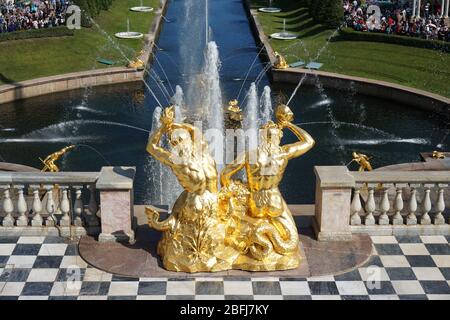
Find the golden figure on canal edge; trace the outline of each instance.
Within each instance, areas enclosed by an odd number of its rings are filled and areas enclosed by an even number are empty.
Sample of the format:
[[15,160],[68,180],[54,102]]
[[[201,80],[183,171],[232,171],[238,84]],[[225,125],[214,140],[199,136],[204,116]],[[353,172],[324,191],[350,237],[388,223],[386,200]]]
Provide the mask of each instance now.
[[[169,166],[185,190],[176,201],[171,214],[165,221],[159,221],[159,213],[150,208],[146,209],[149,225],[164,233],[158,245],[158,253],[161,257],[165,268],[174,271],[196,272],[205,271],[211,272],[232,269],[255,271],[286,270],[298,267],[300,263],[298,231],[291,214],[278,188],[289,160],[300,156],[310,150],[314,145],[314,139],[306,132],[292,123],[293,114],[287,106],[279,105],[276,112],[277,123],[270,121],[261,127],[261,142],[258,147],[238,156],[234,162],[224,168],[220,178],[222,189],[218,191],[218,176],[215,162],[211,155],[199,129],[191,125],[175,123],[173,107],[166,109],[161,118],[162,126],[150,136],[147,151],[158,160]],[[291,144],[280,146],[284,128],[295,134],[299,141]],[[161,139],[165,134],[168,138],[173,150],[165,150],[160,145]],[[241,170],[245,170],[247,181],[233,180],[233,176]]]
[[49,155],[43,160],[40,157],[39,159],[44,165],[43,169],[40,171],[45,172],[60,172],[59,167],[54,163],[58,160],[65,154],[69,151],[76,147],[74,146],[76,145],[72,145],[65,147],[60,150]]
[[277,60],[274,66],[277,69],[287,69],[289,66],[286,61],[284,57],[280,54],[278,52],[274,52],[274,54]]
[[445,159],[445,154],[442,152],[437,151],[433,151],[432,154],[432,158],[435,159]]
[[362,172],[363,171],[372,171],[373,169],[371,164],[369,160],[372,159],[366,155],[361,153],[353,152],[352,155],[353,159],[352,160],[349,164],[352,162],[356,162],[359,166],[359,167],[358,171]]

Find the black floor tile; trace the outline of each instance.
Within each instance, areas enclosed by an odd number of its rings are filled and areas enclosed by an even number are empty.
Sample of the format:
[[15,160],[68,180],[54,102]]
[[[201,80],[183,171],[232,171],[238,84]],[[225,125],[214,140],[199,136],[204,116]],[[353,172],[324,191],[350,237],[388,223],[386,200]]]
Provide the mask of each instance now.
[[254,300],[254,299],[253,295],[225,295],[225,300]]
[[61,264],[63,257],[64,256],[37,256],[37,257],[33,266],[33,268],[59,268]]
[[165,281],[160,281],[156,282],[140,282],[139,284],[138,291],[138,295],[164,295],[166,294],[166,290],[167,284]]
[[348,272],[344,274],[334,276],[335,280],[338,281],[361,281],[362,279],[358,269],[355,269],[354,271]]
[[390,280],[417,280],[417,279],[412,269],[410,268],[402,267],[398,267],[400,268],[385,268]]
[[450,255],[450,248],[449,244],[425,244],[426,248],[427,248],[430,255]]
[[31,269],[27,268],[6,268],[0,276],[0,282],[26,282],[27,279],[31,271]]
[[398,295],[399,299],[402,300],[428,300],[427,296],[425,295]]
[[409,263],[411,267],[436,267],[436,265],[431,257],[432,256],[428,256],[424,255],[423,256],[419,255],[415,256],[416,255],[412,255],[408,256],[405,256]]
[[310,289],[311,295],[339,295],[339,292],[335,283],[336,282],[318,281],[313,281],[309,282],[308,280],[308,284]]
[[378,253],[378,255],[403,255],[403,253],[399,245],[397,244],[374,244],[375,247]]
[[397,239],[398,243],[422,243],[420,236],[396,236],[395,238]]
[[21,295],[24,296],[48,296],[50,293],[53,286],[53,282],[29,282],[27,283],[26,283],[22,291]]
[[83,295],[96,295],[105,296],[109,293],[110,282],[94,282],[88,281],[90,282],[83,282],[80,291],[80,296]]
[[197,281],[195,284],[195,291],[196,295],[223,295],[224,293],[224,286],[222,281]]
[[19,255],[36,256],[40,250],[41,246],[41,244],[17,244],[14,249],[12,255]]
[[420,281],[420,283],[426,294],[450,294],[450,288],[447,282],[445,281]]

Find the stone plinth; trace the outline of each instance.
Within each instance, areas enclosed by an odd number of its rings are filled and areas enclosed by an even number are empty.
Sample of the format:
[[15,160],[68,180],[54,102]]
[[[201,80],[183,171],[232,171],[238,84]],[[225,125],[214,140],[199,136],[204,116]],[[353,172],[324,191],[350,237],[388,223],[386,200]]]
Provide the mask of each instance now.
[[327,167],[315,167],[316,181],[316,198],[315,217],[313,221],[313,227],[318,240],[321,241],[348,241],[352,239],[352,236],[349,223],[350,219],[351,205],[351,195],[352,189],[355,185],[354,179],[349,173],[346,167],[338,166],[331,166]]
[[133,214],[133,181],[136,169],[133,167],[103,167],[96,185],[96,189],[100,191],[101,233],[98,238],[100,242],[116,241],[120,242],[127,241],[131,243],[135,242]]

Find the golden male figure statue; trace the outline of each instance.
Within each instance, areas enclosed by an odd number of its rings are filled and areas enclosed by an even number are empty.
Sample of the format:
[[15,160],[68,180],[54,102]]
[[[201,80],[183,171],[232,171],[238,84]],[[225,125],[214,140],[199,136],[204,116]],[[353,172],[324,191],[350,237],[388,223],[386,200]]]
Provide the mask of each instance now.
[[[255,271],[283,270],[296,268],[300,265],[299,243],[298,232],[292,216],[278,188],[289,160],[300,156],[309,151],[315,144],[314,139],[305,131],[292,123],[293,117],[292,111],[286,105],[278,105],[276,112],[277,124],[270,121],[262,126],[261,142],[256,151],[252,150],[239,157],[222,171],[221,176],[222,192],[230,194],[228,210],[232,224],[228,226],[225,242],[239,251],[241,255],[233,262],[233,268]],[[287,129],[295,134],[299,141],[291,144],[280,146],[283,129]],[[241,182],[232,180],[232,176],[242,169],[246,169],[247,181],[246,186],[248,193],[246,194]],[[236,197],[240,197],[240,201],[236,201]],[[246,200],[242,200],[246,196]]]
[[372,171],[373,169],[371,164],[369,160],[372,159],[366,155],[361,153],[353,152],[352,155],[353,158],[351,162],[356,162],[359,166],[359,167],[358,171],[362,172],[363,171]]
[[59,172],[59,167],[54,163],[58,160],[65,154],[69,151],[75,148],[75,145],[72,145],[65,147],[60,150],[49,155],[43,160],[39,158],[44,165],[43,169],[40,171],[44,172],[48,171],[49,172]]
[[[149,137],[147,151],[159,161],[170,167],[185,191],[178,198],[169,217],[163,221],[159,221],[159,213],[150,208],[146,208],[149,225],[155,229],[163,232],[162,238],[158,244],[158,254],[162,259],[165,268],[172,271],[195,272],[220,271],[230,269],[231,265],[230,257],[226,252],[232,250],[224,247],[224,223],[219,223],[218,210],[218,175],[213,157],[209,154],[208,147],[199,129],[189,124],[183,123],[175,123],[174,107],[165,109],[161,118],[162,126]],[[166,135],[173,150],[166,150],[160,146],[162,137]]]

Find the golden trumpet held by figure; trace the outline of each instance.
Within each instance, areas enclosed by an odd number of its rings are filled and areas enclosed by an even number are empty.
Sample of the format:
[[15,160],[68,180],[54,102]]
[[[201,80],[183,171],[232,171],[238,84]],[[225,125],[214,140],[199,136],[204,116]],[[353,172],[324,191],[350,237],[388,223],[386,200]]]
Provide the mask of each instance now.
[[39,158],[44,165],[43,169],[40,171],[44,172],[48,171],[49,172],[60,172],[59,167],[54,163],[58,160],[65,154],[69,151],[75,148],[75,145],[71,145],[66,147],[65,147],[60,150],[53,153],[49,155],[43,160]]
[[[213,272],[234,269],[257,271],[283,270],[297,268],[301,262],[298,232],[292,216],[278,188],[289,160],[301,156],[312,148],[315,142],[307,132],[292,123],[294,114],[286,105],[279,105],[276,111],[276,123],[270,121],[262,126],[260,132],[260,143],[257,148],[238,155],[235,160],[224,168],[219,177],[214,158],[210,155],[207,144],[198,128],[186,123],[176,123],[173,107],[165,108],[161,118],[162,126],[150,135],[146,150],[159,161],[170,167],[184,190],[175,203],[171,214],[166,220],[160,221],[158,212],[148,207],[146,210],[149,226],[163,233],[157,249],[165,268],[172,271],[195,272]],[[295,134],[299,141],[286,145],[281,145],[281,139],[286,128]],[[173,148],[168,150],[161,147],[161,140],[165,135]],[[245,182],[232,178],[243,169],[247,177]],[[218,184],[219,179],[222,186],[219,192]]]

